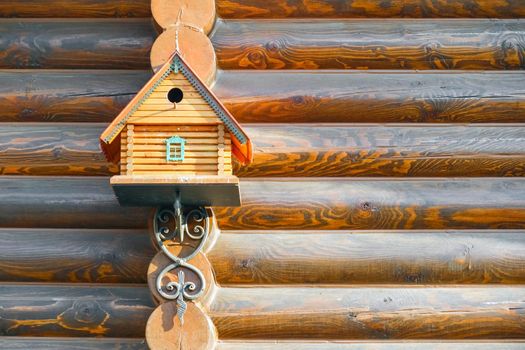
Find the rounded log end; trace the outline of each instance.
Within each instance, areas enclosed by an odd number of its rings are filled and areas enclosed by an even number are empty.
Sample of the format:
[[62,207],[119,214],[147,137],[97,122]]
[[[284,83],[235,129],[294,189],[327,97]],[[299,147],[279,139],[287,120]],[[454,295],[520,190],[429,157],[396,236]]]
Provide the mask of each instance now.
[[[203,33],[183,25],[179,27],[178,41],[179,45],[179,50],[192,69],[206,84],[211,85],[215,79],[217,69],[216,56],[210,39]],[[151,65],[154,71],[157,71],[171,56],[176,50],[176,28],[172,27],[165,31],[157,38],[152,47],[150,57]]]
[[216,342],[216,333],[214,325],[208,316],[203,312],[199,306],[193,303],[188,303],[182,323],[177,314],[178,304],[174,301],[159,305],[150,316],[146,325],[146,340],[150,349],[157,350],[176,350],[180,349],[205,350],[214,349]]
[[175,25],[178,21],[201,30],[207,35],[210,32],[214,25],[216,17],[216,11],[215,0],[201,0],[197,1],[193,0],[173,0],[169,1],[163,0],[151,0],[151,9],[153,17],[161,28],[167,29],[171,26]]

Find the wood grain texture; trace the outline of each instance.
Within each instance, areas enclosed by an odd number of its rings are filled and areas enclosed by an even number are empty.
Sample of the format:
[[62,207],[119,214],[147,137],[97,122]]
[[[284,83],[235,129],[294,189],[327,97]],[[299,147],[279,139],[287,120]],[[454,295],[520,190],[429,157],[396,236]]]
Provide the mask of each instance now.
[[145,340],[139,338],[135,339],[117,338],[78,338],[56,337],[0,337],[0,348],[4,350],[25,350],[29,349],[36,350],[148,350]]
[[[367,179],[313,178],[309,179],[242,179],[240,186],[243,206],[239,208],[214,208],[219,227],[223,229],[309,229],[354,229],[358,230],[389,229],[525,229],[525,178],[421,179]],[[148,224],[150,208],[124,208],[119,205],[109,184],[109,179],[96,177],[62,177],[59,182],[55,177],[32,177],[0,176],[0,227],[95,228],[143,228]]]
[[525,91],[523,87],[525,73],[516,71],[457,72],[453,71],[434,72],[430,71],[419,72],[401,71],[331,71],[299,70],[293,71],[220,71],[213,90],[238,121],[253,123],[336,122],[423,122],[427,123],[458,122],[525,122]]
[[490,350],[494,349],[501,350],[515,350],[522,349],[524,345],[523,341],[517,340],[513,342],[509,341],[501,341],[497,342],[491,341],[478,341],[474,340],[466,341],[446,341],[442,340],[438,342],[426,341],[405,341],[401,342],[389,341],[332,341],[328,340],[324,341],[295,341],[291,340],[273,341],[269,340],[265,342],[259,341],[242,342],[240,341],[219,342],[216,350],[244,350],[248,349],[267,350],[316,350],[320,348],[330,350],[353,350],[357,349],[374,350],[386,350],[423,349],[421,348],[436,350],[479,350],[477,349]]
[[213,266],[218,283],[223,286],[234,285],[248,285],[335,284],[339,285],[356,284],[438,284],[491,283],[517,284],[525,282],[525,231],[508,230],[498,231],[387,231],[359,233],[359,231],[315,231],[311,233],[300,231],[224,231],[208,257]]
[[336,179],[318,178],[305,180],[293,179],[269,179],[253,180],[243,179],[240,184],[243,206],[239,208],[214,208],[220,229],[472,229],[476,228],[481,229],[525,229],[525,179],[518,178],[510,179],[412,179],[408,180],[398,179],[373,180],[365,179]]
[[[457,122],[525,122],[525,94],[522,83],[525,79],[525,73],[514,71],[461,72],[447,71],[441,72],[381,71],[327,71],[299,70],[295,71],[220,71],[213,90],[238,121],[251,123],[354,122],[419,122],[434,123]],[[0,70],[0,122],[111,122],[152,75],[150,71],[97,70]]]
[[[522,124],[478,125],[421,125],[415,126],[366,124],[362,125],[344,124],[252,124],[245,127],[254,144],[254,159],[251,165],[243,167],[234,162],[235,175],[243,177],[301,177],[324,176],[328,177],[435,176],[525,176],[525,132]],[[0,132],[0,175],[113,175],[119,172],[118,166],[107,161],[99,147],[98,137],[105,128],[105,124],[92,124],[4,123]],[[162,145],[136,144],[133,150],[137,152],[152,151],[157,147],[161,158]],[[204,151],[213,145],[195,146]]]
[[433,288],[250,288],[224,288],[219,291],[209,313],[217,328],[220,339],[342,339],[523,339],[525,335],[525,290],[521,287],[512,287],[488,288],[439,287]]
[[465,126],[448,125],[444,127],[423,125],[413,126],[387,125],[365,125],[359,126],[344,124],[321,125],[315,124],[289,124],[285,125],[273,124],[267,125],[247,125],[246,130],[254,144],[254,160],[249,166],[235,166],[234,173],[242,177],[286,177],[405,176],[525,176],[525,131],[520,124],[506,127]]
[[0,288],[0,332],[3,336],[90,337],[102,337],[143,338],[147,318],[153,310],[153,304],[149,295],[149,290],[144,285],[128,286],[92,286],[73,284],[66,285],[55,284],[2,284]]
[[441,0],[436,1],[418,0],[389,0],[385,1],[363,0],[320,0],[314,1],[298,0],[217,0],[218,15],[224,18],[354,18],[390,18],[394,17],[407,18],[517,18],[525,17],[525,6],[521,0],[504,0],[500,1],[486,0],[463,0],[459,1]]
[[229,20],[217,22],[212,41],[216,50],[219,66],[225,69],[469,69],[498,70],[505,69],[525,69],[525,23],[518,20],[410,20],[331,20],[241,21]]
[[94,283],[146,283],[146,274],[148,265],[155,252],[146,230],[112,230],[60,229],[28,228],[26,229],[0,229],[0,281],[17,282],[71,282]]
[[150,5],[150,1],[146,0],[120,0],[116,1],[104,0],[28,0],[20,1],[0,0],[0,17],[16,17],[21,18],[25,17],[38,18],[50,18],[54,17],[77,18],[92,17],[96,18],[113,17],[151,17]]
[[109,178],[95,177],[86,178],[78,177],[20,177],[0,176],[0,227],[8,228],[12,227],[25,228],[82,228],[105,229],[140,228],[147,228],[150,210],[145,208],[125,208],[120,206],[109,183]]
[[108,162],[100,149],[98,137],[104,129],[103,124],[87,124],[81,126],[77,124],[14,124],[3,124],[0,130],[0,173],[5,174],[36,175],[79,175],[83,174],[98,175],[116,174],[118,170],[117,165]]
[[149,69],[149,51],[156,34],[150,19],[97,19],[0,19],[0,68],[52,68],[65,69],[69,68],[82,69]]
[[150,71],[122,70],[4,70],[0,72],[0,122],[103,122],[107,123],[113,120],[143,85],[148,81],[151,75]]

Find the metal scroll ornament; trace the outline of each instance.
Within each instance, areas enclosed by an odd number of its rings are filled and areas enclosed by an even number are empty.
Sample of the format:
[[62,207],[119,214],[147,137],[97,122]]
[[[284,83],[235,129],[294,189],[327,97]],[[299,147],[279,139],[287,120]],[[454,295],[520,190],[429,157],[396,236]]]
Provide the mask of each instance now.
[[[187,301],[195,300],[203,294],[206,287],[205,278],[200,270],[187,262],[201,250],[209,234],[210,220],[205,208],[200,207],[184,210],[177,201],[173,207],[158,208],[155,214],[153,227],[157,244],[160,248],[173,262],[161,271],[156,280],[156,289],[161,296],[170,300],[177,300],[177,315],[181,322],[184,323],[184,314],[187,308]],[[164,282],[167,274],[178,276],[176,281]],[[171,251],[167,248],[171,245],[177,246]],[[176,255],[172,251],[177,251]]]

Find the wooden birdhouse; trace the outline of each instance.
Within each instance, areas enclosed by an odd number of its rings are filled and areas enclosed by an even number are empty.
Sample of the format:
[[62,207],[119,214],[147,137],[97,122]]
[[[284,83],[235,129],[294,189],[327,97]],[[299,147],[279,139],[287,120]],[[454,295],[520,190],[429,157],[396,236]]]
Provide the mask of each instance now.
[[101,145],[107,159],[115,163],[120,163],[120,175],[111,178],[111,183],[121,204],[131,206],[156,206],[170,204],[178,197],[182,204],[206,206],[224,205],[231,206],[240,205],[238,179],[232,175],[232,155],[242,164],[248,164],[252,157],[251,143],[247,135],[224,106],[199,78],[177,51],[138,93],[101,135]]

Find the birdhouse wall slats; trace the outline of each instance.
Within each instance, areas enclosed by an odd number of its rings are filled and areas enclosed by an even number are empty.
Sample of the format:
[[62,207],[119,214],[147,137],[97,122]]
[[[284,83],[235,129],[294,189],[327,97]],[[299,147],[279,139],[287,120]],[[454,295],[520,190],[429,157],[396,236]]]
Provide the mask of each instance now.
[[[152,97],[144,102],[142,105],[169,105],[169,106],[173,107],[173,103],[166,99],[164,94],[164,97]],[[184,105],[202,105],[209,106],[207,103],[200,100],[196,98],[192,98],[191,96],[187,96],[189,97],[184,99],[176,105],[179,105],[177,106]],[[162,96],[160,95],[154,95],[157,96]]]
[[[129,124],[144,125],[155,125],[159,124],[164,125],[170,121],[174,116],[164,115],[166,116],[136,116],[129,119]],[[177,117],[177,122],[183,124],[188,125],[195,124],[199,125],[206,124],[218,124],[222,123],[215,117],[200,117],[196,116],[194,117]]]
[[[176,104],[176,111],[208,111],[213,113],[213,110],[208,105],[204,104]],[[174,104],[150,105],[152,104],[145,105],[145,104],[138,108],[138,111],[153,111],[155,114],[155,111],[170,111],[174,110]]]

